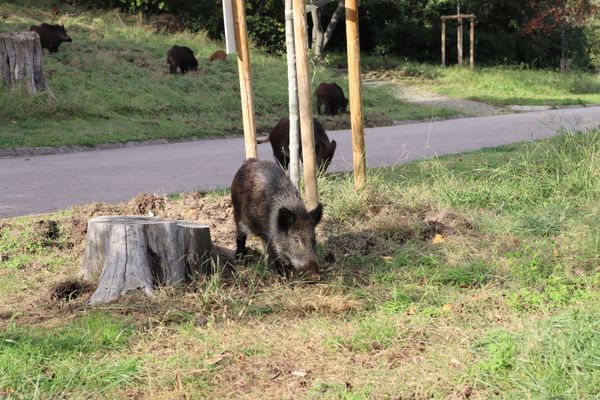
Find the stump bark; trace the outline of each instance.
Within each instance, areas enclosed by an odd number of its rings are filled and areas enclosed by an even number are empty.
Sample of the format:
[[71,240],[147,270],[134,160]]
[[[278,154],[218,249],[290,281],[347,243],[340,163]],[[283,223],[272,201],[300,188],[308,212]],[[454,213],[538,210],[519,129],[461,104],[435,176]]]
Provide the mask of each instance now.
[[132,290],[140,290],[149,295],[153,295],[156,288],[162,285],[174,285],[186,282],[195,275],[210,273],[214,264],[213,255],[214,250],[208,226],[192,222],[161,220],[151,217],[135,216],[96,217],[89,221],[83,262],[81,268],[83,277],[92,282],[98,282],[97,288],[89,301],[90,305],[113,301]]
[[30,94],[34,94],[40,92],[46,92],[52,96],[52,93],[45,79],[42,66],[42,50],[39,35],[35,32],[16,32],[14,33],[0,33],[0,74],[5,88],[15,91],[23,91]]

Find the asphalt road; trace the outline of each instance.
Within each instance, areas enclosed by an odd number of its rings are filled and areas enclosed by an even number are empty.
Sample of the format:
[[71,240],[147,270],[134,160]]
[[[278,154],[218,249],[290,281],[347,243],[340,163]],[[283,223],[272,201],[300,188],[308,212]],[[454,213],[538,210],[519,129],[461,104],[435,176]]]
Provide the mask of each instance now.
[[[244,145],[241,139],[206,140],[42,156],[0,159],[0,217],[42,213],[68,208],[74,205],[98,201],[109,202],[125,201],[142,192],[155,193],[170,193],[227,187],[244,157]],[[600,107],[585,107],[495,116],[459,119],[367,129],[365,137],[368,166],[372,167],[397,164],[438,155],[456,153],[550,136],[563,129],[575,130],[584,129],[600,124]],[[351,134],[348,130],[329,132],[330,138],[339,142],[331,169],[339,171],[352,169]],[[269,144],[259,145],[259,158],[273,159]]]

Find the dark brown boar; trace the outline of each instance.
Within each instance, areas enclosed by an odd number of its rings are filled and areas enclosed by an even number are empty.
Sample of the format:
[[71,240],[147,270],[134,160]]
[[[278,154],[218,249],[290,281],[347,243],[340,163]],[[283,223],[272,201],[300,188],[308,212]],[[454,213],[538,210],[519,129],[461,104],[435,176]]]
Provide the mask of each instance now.
[[182,74],[186,74],[185,73],[190,70],[198,71],[198,62],[194,55],[193,51],[189,47],[173,45],[167,53],[167,62],[169,66],[170,72],[172,74],[176,73],[178,68],[179,68]]
[[317,111],[320,116],[322,113],[322,107],[324,107],[324,113],[332,115],[337,115],[338,111],[346,112],[347,108],[348,100],[345,96],[342,88],[335,83],[320,83],[315,91],[317,106]]
[[50,53],[57,52],[59,47],[62,42],[72,42],[72,40],[67,34],[64,25],[54,25],[43,23],[41,25],[35,26],[30,26],[30,31],[34,31],[39,35],[40,39],[41,47],[48,49]]
[[252,158],[245,161],[236,173],[231,186],[231,192],[236,230],[236,255],[245,254],[247,234],[254,234],[260,237],[266,247],[271,268],[282,274],[304,274],[309,280],[318,280],[319,273],[316,250],[315,227],[321,220],[323,207],[320,203],[313,211],[307,211],[299,194],[283,170],[276,163],[269,161],[260,161]]
[[[289,133],[290,125],[288,117],[283,117],[271,131],[268,138],[263,140],[259,140],[258,144],[270,142],[273,150],[274,157],[281,166],[287,171],[290,157],[289,148]],[[327,169],[334,155],[337,144],[335,140],[330,141],[323,127],[318,120],[314,117],[314,133],[316,161],[317,168],[324,173]],[[300,159],[302,159],[302,150],[300,146]]]

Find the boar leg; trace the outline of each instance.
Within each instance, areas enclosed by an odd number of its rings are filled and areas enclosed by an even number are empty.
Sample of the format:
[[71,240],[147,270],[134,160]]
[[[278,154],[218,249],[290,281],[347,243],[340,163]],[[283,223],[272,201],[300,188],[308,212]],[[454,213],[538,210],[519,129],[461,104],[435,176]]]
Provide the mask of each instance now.
[[273,245],[269,241],[267,244],[268,262],[269,268],[277,273],[282,276],[287,276],[285,267],[282,263]]
[[246,253],[246,246],[247,234],[242,231],[242,230],[238,228],[237,230],[236,239],[236,256],[240,256]]

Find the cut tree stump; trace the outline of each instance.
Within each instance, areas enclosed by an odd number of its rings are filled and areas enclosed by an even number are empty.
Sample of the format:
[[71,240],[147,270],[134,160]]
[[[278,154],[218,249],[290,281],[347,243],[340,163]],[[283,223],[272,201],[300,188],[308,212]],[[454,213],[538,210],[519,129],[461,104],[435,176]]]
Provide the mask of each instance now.
[[174,285],[186,282],[195,275],[211,273],[215,255],[208,226],[192,222],[165,220],[141,216],[113,216],[111,217],[97,217],[88,221],[88,226],[84,258],[81,269],[84,279],[98,284],[96,291],[89,300],[90,305],[114,301],[132,290],[140,290],[149,295],[153,295],[157,287],[163,285]]
[[44,76],[41,57],[42,51],[39,35],[35,32],[17,32],[13,33],[0,33],[0,75],[2,79],[4,87],[13,91],[23,91],[30,94],[34,94],[40,92],[46,92],[51,96],[53,96]]

